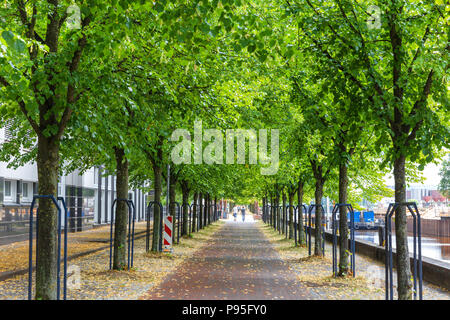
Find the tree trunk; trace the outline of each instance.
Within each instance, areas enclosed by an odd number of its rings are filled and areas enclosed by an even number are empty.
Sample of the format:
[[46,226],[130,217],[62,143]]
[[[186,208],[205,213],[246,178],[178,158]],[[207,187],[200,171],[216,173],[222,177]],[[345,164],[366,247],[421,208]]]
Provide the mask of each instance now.
[[272,196],[272,203],[271,201],[272,206],[270,211],[270,215],[272,223],[272,226],[274,230],[277,230],[276,223],[277,214],[276,209],[277,202],[275,200],[275,196]]
[[278,225],[277,216],[277,209],[278,211],[277,205],[277,201],[276,194],[274,194],[273,199],[273,227],[276,232],[278,230],[277,225]]
[[217,203],[217,195],[214,199],[214,221],[217,221],[218,219]]
[[[339,228],[339,247],[339,267],[338,276],[346,276],[348,273],[348,260],[349,256],[348,251],[348,230],[347,211],[347,207],[340,207]],[[347,203],[348,176],[347,168],[346,164],[341,164],[339,167],[339,203],[343,204]]]
[[212,202],[211,199],[210,194],[207,194],[207,213],[205,219],[205,224],[208,225],[210,224],[211,206]]
[[198,203],[198,194],[199,193],[195,192],[193,198],[193,204],[192,221],[192,232],[193,232],[197,231],[197,221]]
[[[127,229],[128,207],[126,202],[122,201],[117,201],[116,204],[114,240],[113,270],[124,270],[127,266],[126,260],[127,240]],[[128,161],[125,155],[124,149],[120,148],[115,148],[115,153],[117,172],[116,187],[118,199],[128,199]]]
[[272,226],[273,224],[273,211],[272,213],[273,207],[273,197],[270,195],[269,194],[270,198],[270,209],[268,211],[268,217],[269,225]]
[[[407,225],[406,208],[403,206],[399,206],[395,213],[396,250],[397,274],[398,300],[407,300],[412,299],[412,289],[410,265],[407,235]],[[405,156],[402,155],[395,160],[394,165],[395,195],[395,203],[401,203],[406,202],[406,187],[405,164]]]
[[[286,194],[284,190],[282,193],[282,215],[283,219],[282,232],[284,235],[286,232],[287,220],[286,203]],[[287,234],[286,235],[287,237]]]
[[279,203],[279,194],[277,193],[275,197],[275,229],[280,232],[280,225],[279,227],[280,221]]
[[209,194],[206,194],[205,200],[204,215],[204,226],[207,226],[209,223],[210,205],[210,198]]
[[294,237],[294,215],[293,202],[294,194],[293,192],[289,192],[289,239],[293,239]]
[[265,223],[268,223],[269,219],[269,212],[268,208],[269,202],[269,198],[267,196],[263,199],[265,199],[265,208],[266,208],[264,213],[265,217]]
[[[175,230],[175,226],[177,225],[177,219],[176,212],[178,209],[175,203],[176,199],[176,189],[177,179],[175,175],[171,174],[169,178],[169,213],[172,217],[173,225],[173,230]],[[172,243],[175,243],[175,232],[172,232]]]
[[266,209],[266,199],[264,196],[262,199],[262,207],[263,209],[262,214],[262,218],[263,222],[266,222],[266,215],[265,217]]
[[[398,3],[392,2],[392,7],[387,17],[390,39],[392,50],[392,76],[394,100],[392,102],[394,106],[394,120],[390,127],[394,133],[393,138],[393,148],[395,153],[394,166],[395,194],[395,203],[401,203],[406,202],[406,188],[405,165],[406,160],[403,149],[408,147],[408,139],[412,136],[408,136],[405,131],[409,131],[409,119],[405,119],[403,113],[403,100],[404,86],[402,70],[404,59],[405,51],[402,45],[402,33],[397,8]],[[410,265],[407,236],[407,228],[406,207],[400,206],[396,209],[395,216],[396,250],[397,274],[397,288],[399,300],[407,300],[412,299],[412,289]],[[427,97],[426,91],[430,89],[426,89],[423,93]],[[416,112],[410,112],[411,115]]]
[[[52,200],[48,199],[40,199],[38,211],[38,234],[37,241],[38,247],[36,267],[36,299],[43,300],[55,300],[57,297],[57,291],[56,282],[57,276],[56,272],[57,266],[57,238],[58,212]],[[53,141],[43,137],[39,137],[38,142],[37,168],[38,170],[38,191],[39,195],[53,195],[56,199],[57,193],[58,176],[59,164],[59,150],[60,146],[59,141]]]
[[202,229],[203,225],[203,194],[201,193],[199,193],[199,211],[198,224],[198,228],[199,230]]
[[162,184],[162,170],[158,162],[156,160],[153,164],[154,180],[155,199],[154,212],[153,226],[152,251],[157,253],[159,250],[160,232],[160,228],[161,218],[162,212],[160,212],[160,208],[158,204],[161,202]]
[[298,183],[297,197],[298,195],[298,218],[299,238],[299,244],[301,245],[305,245],[306,241],[306,235],[304,231],[303,219],[303,205],[302,207],[303,201],[303,191],[304,183],[300,181]]
[[271,205],[272,203],[271,212],[271,217],[272,225],[275,231],[276,229],[277,231],[276,226],[276,200],[275,196],[272,196],[272,200]]
[[[315,221],[314,225],[315,225],[314,235],[315,239],[314,251],[314,255],[318,256],[322,256],[322,234],[321,229],[322,213],[322,209],[320,206],[316,206],[315,215]],[[315,204],[319,205],[322,203],[323,191],[324,182],[322,178],[316,178],[315,200]]]
[[181,183],[183,202],[182,206],[183,210],[183,216],[182,221],[183,219],[182,230],[182,235],[187,235],[188,231],[188,223],[189,215],[188,217],[189,203],[189,189],[187,181],[182,181]]

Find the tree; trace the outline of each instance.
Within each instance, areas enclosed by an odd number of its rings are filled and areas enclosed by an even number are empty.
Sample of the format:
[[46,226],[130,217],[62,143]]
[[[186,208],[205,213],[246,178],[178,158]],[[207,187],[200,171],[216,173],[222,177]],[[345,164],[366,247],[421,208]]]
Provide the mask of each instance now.
[[443,161],[439,174],[441,178],[439,185],[439,190],[444,197],[449,198],[450,196],[450,157],[447,157],[447,159]]
[[[448,60],[447,40],[443,36],[447,26],[443,14],[444,6],[433,2],[422,4],[398,0],[377,3],[383,14],[380,29],[369,29],[366,22],[368,3],[354,4],[350,1],[330,1],[326,3],[308,0],[304,3],[290,6],[289,15],[301,12],[299,24],[305,46],[313,46],[317,56],[326,58],[331,66],[342,73],[348,82],[357,87],[360,92],[366,96],[371,106],[360,112],[366,112],[375,125],[375,142],[379,153],[383,147],[388,147],[385,157],[385,162],[393,166],[395,182],[395,202],[401,203],[406,201],[406,182],[405,167],[407,160],[420,163],[419,169],[432,160],[437,151],[444,145],[448,145],[448,128],[442,114],[448,102],[447,98],[443,93],[447,84],[445,73],[448,67]],[[395,214],[398,281],[398,299],[411,299],[412,295],[406,225],[406,213],[404,207],[399,207]]]
[[[108,55],[98,49],[104,44],[109,45],[115,42],[106,30],[116,29],[118,34],[122,25],[116,21],[123,16],[123,7],[106,5],[101,1],[92,1],[80,4],[80,29],[72,29],[66,25],[69,1],[48,0],[50,1],[9,1],[0,9],[2,37],[0,60],[2,67],[0,71],[1,99],[6,105],[7,115],[25,117],[33,131],[32,139],[37,139],[37,146],[35,152],[39,178],[38,193],[42,195],[56,195],[59,169],[61,140],[71,118],[84,110],[79,102],[89,89],[89,79],[99,70],[94,67],[99,61],[108,60]],[[36,282],[36,299],[56,299],[56,240],[57,212],[50,200],[41,198],[39,205],[39,249],[37,259]],[[122,1],[121,5],[127,6],[129,1]]]

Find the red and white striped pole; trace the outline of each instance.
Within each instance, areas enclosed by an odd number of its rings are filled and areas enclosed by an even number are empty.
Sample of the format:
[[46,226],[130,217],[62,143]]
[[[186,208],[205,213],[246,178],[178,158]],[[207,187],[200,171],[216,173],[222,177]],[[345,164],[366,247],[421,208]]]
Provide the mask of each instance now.
[[172,244],[173,224],[173,218],[170,214],[164,218],[164,228],[163,247],[163,252],[171,252],[173,251]]

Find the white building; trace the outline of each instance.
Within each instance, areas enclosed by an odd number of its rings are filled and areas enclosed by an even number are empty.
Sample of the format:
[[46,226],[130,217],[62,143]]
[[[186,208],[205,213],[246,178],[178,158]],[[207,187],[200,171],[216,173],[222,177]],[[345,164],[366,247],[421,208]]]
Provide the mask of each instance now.
[[[58,186],[58,196],[65,199],[69,217],[69,230],[73,232],[81,230],[89,226],[104,224],[111,222],[111,205],[116,197],[115,186],[115,176],[102,177],[103,171],[96,167],[88,170],[82,175],[77,172],[61,177]],[[11,222],[29,220],[29,212],[31,203],[38,190],[37,186],[38,180],[36,163],[28,164],[17,169],[8,168],[6,163],[0,161],[0,233],[4,232],[9,233],[14,232]],[[148,196],[138,189],[129,191],[129,199],[133,201],[136,207],[136,220],[145,220],[145,206]],[[0,145],[8,139],[8,130],[0,127]]]

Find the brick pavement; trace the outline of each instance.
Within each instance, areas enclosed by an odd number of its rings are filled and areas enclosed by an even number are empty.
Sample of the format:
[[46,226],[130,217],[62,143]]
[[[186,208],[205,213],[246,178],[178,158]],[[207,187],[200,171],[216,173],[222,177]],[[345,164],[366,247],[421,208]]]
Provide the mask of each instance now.
[[255,223],[238,221],[228,221],[214,236],[212,241],[205,247],[201,249],[191,258],[186,261],[173,273],[166,278],[160,285],[144,295],[141,299],[160,299],[167,300],[174,299],[197,300],[222,300],[235,299],[239,300],[278,299],[308,299],[308,289],[297,280],[296,274],[292,271],[287,263],[283,261],[272,245]]

